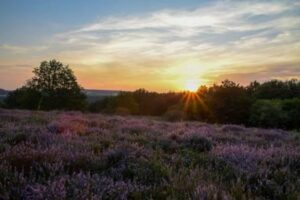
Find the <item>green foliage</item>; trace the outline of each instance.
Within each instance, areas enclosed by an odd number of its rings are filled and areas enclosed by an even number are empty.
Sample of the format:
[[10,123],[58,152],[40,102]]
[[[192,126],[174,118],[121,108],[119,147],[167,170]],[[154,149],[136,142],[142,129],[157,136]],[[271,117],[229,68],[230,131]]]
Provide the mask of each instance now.
[[173,106],[172,108],[171,106],[163,116],[164,119],[171,122],[180,121],[184,120],[186,117],[185,118],[185,113],[179,108],[177,106]]
[[5,101],[5,103],[6,107],[11,108],[26,109],[30,109],[34,110],[38,108],[39,100],[40,102],[41,95],[39,92],[34,89],[30,88],[26,86],[24,86],[20,88],[15,90],[15,91],[10,92],[4,101]]
[[283,119],[279,102],[275,100],[258,100],[252,107],[251,115],[250,120],[250,124],[268,128],[269,127],[273,127],[280,128],[280,124]]
[[296,99],[288,99],[282,100],[282,104],[281,109],[285,116],[284,123],[285,125],[283,126],[287,129],[300,129],[300,101],[299,97],[298,99],[294,98]]
[[158,161],[157,160],[147,161],[134,160],[130,160],[126,163],[126,167],[123,173],[123,177],[132,181],[135,181],[144,185],[158,185],[162,183],[167,180],[168,180],[168,175],[167,171],[163,165]]
[[[88,110],[91,112],[101,112],[109,114],[128,115],[141,115],[160,116],[167,121],[197,120],[211,123],[238,124],[249,125],[270,128],[299,129],[299,115],[300,83],[297,79],[292,79],[287,81],[273,80],[262,83],[255,81],[245,87],[228,80],[223,81],[220,85],[215,84],[209,87],[204,86],[200,86],[197,92],[172,92],[164,93],[150,92],[144,89],[139,89],[133,92],[121,92],[114,96],[105,97],[89,104]],[[72,70],[70,68],[55,60],[41,62],[40,66],[33,71],[34,77],[22,87],[14,91],[9,93],[2,106],[9,108],[51,110],[55,109],[66,110],[86,110],[86,97],[81,88],[78,84]]]
[[[285,81],[274,80],[260,84],[254,80],[247,88],[228,80],[223,81],[220,85],[214,85],[210,87],[201,86],[196,93],[189,92],[167,93],[159,93],[146,91],[145,89],[140,89],[133,92],[121,92],[119,95],[105,98],[90,105],[90,111],[94,112],[115,113],[123,115],[131,114],[136,115],[143,115],[162,116],[166,121],[198,120],[213,123],[239,124],[278,128],[293,129],[298,128],[299,110],[299,103],[296,97],[300,97],[300,84],[298,80],[293,80]],[[284,100],[283,103],[271,103],[259,100],[275,98]]]
[[185,148],[189,148],[195,151],[200,152],[206,152],[211,150],[213,146],[211,142],[207,138],[197,135],[192,135],[192,136],[185,139],[184,138],[183,145]]
[[7,107],[11,108],[32,109],[50,110],[54,109],[75,110],[81,110],[85,109],[85,101],[86,97],[84,93],[82,93],[82,88],[78,84],[75,76],[73,72],[70,68],[55,60],[43,61],[38,68],[33,69],[34,77],[28,81],[26,85],[12,92],[10,92],[8,96],[5,100]]
[[89,109],[92,113],[93,112],[116,113],[120,108],[124,109],[125,107],[131,114],[142,115],[150,115],[161,116],[166,113],[169,108],[179,103],[182,96],[182,93],[172,93],[174,92],[164,93],[160,94],[155,92],[150,92],[143,89],[140,89],[133,92],[122,92],[118,94],[120,95],[107,97],[101,100],[99,100],[90,104]]
[[297,79],[293,79],[286,81],[274,80],[268,81],[261,84],[257,82],[252,82],[247,88],[250,94],[251,93],[255,98],[260,99],[285,99],[296,98],[300,98],[300,83]]
[[212,120],[221,123],[228,123],[241,124],[246,122],[249,116],[249,109],[251,105],[251,99],[244,88],[233,82],[228,80],[222,81],[222,85],[215,85],[208,90],[206,97],[206,102],[209,108],[212,112]]
[[121,92],[118,96],[117,103],[117,107],[115,111],[118,111],[120,115],[121,114],[137,114],[138,110],[138,105],[137,103],[133,97],[131,93],[125,92]]
[[91,112],[98,113],[96,112],[110,113],[114,113],[116,108],[117,102],[115,97],[106,97],[106,98],[93,102],[89,105],[89,111]]
[[18,133],[14,134],[9,136],[11,137],[6,138],[5,142],[11,145],[16,145],[22,142],[24,142],[28,140],[29,134],[21,133]]
[[296,129],[300,128],[299,118],[300,120],[300,99],[286,99],[284,100],[258,100],[252,107],[250,121],[250,125],[269,128],[271,127],[273,128]]
[[246,180],[245,181],[244,179],[247,190],[256,196],[265,197],[263,198],[270,199],[297,199],[297,189],[291,185],[293,185],[292,183],[297,181],[295,174],[289,172],[289,171],[282,169],[271,168],[269,171],[265,172],[257,172],[248,176]]
[[4,143],[0,143],[0,153],[3,153],[8,147],[8,145]]

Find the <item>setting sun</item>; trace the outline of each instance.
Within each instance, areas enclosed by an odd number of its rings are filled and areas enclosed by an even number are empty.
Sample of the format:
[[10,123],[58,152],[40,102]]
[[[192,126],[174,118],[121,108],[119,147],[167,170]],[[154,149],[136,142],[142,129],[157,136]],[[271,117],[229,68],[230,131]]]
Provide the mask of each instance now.
[[199,86],[199,84],[195,81],[189,80],[191,81],[187,81],[185,85],[185,88],[183,89],[193,92],[197,91],[197,90]]

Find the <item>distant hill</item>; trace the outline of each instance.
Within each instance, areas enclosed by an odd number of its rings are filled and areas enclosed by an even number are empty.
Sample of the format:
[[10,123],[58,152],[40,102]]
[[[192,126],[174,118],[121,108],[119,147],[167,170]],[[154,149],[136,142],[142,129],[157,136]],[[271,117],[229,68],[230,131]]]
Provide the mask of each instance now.
[[6,96],[7,95],[9,91],[8,90],[2,89],[0,87],[0,96]]
[[112,90],[101,90],[91,89],[87,89],[85,90],[84,90],[87,96],[113,96],[117,95],[120,91]]
[[4,100],[4,99],[7,95],[9,91],[7,90],[1,89],[0,87],[0,102]]
[[110,96],[115,96],[119,94],[120,92],[121,91],[111,90],[101,90],[91,89],[88,89],[84,90],[84,91],[87,96],[87,98],[88,102],[92,102],[103,99],[104,98]]

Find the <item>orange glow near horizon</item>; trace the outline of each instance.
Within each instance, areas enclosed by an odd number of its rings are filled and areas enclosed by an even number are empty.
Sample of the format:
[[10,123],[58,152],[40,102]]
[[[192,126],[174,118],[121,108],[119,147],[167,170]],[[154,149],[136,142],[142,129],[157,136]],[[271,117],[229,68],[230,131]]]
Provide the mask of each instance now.
[[199,85],[196,81],[190,80],[188,80],[185,85],[184,87],[186,87],[184,89],[189,91],[192,92],[196,92],[199,86]]
[[[9,12],[0,12],[2,29],[0,36],[0,88],[12,90],[22,86],[26,81],[32,77],[32,70],[45,60],[55,59],[70,67],[74,72],[80,85],[84,88],[89,89],[133,91],[142,87],[148,91],[165,92],[196,91],[199,86],[218,84],[227,79],[246,86],[253,81],[264,82],[271,79],[287,80],[292,78],[300,79],[299,67],[300,63],[300,40],[299,29],[300,19],[297,14],[300,10],[299,0],[286,1],[214,1],[210,3],[188,3],[175,5],[177,1],[162,4],[149,1],[143,5],[129,4],[108,3],[103,7],[100,0],[94,5],[109,12],[91,12],[85,8],[87,16],[83,21],[77,13],[77,9],[67,9],[66,16],[76,16],[66,20],[62,19],[61,24],[55,25],[57,15],[50,10],[43,10],[48,14],[32,13],[27,13],[28,6],[34,10],[36,5],[42,6],[46,2],[17,4],[13,10],[9,3],[0,3],[2,8]],[[42,31],[35,19],[39,19],[42,26],[52,31]],[[29,18],[23,24],[22,17],[25,12]],[[50,6],[61,8],[61,3]],[[111,6],[122,10],[109,9]],[[146,5],[155,4],[148,9]],[[71,5],[76,6],[76,2]]]
[[196,92],[186,92],[182,99],[183,105],[183,110],[186,112],[190,112],[192,113],[197,111],[198,110],[198,106],[200,105],[204,112],[210,113],[210,111],[208,107],[202,99],[200,94]]

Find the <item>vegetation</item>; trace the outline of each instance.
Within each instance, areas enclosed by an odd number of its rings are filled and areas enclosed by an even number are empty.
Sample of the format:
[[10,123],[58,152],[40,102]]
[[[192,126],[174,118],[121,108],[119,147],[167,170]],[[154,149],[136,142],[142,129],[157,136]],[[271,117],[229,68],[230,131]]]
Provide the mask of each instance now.
[[77,84],[75,76],[70,68],[55,60],[41,62],[40,66],[33,71],[34,77],[23,86],[9,93],[4,102],[0,104],[0,107],[36,110],[77,110],[123,115],[131,115],[158,116],[168,121],[194,120],[211,123],[232,124],[242,124],[248,126],[253,126],[271,128],[291,129],[300,130],[300,81],[294,79],[286,81],[273,80],[261,83],[255,81],[246,86],[242,86],[226,79],[219,85],[215,84],[209,87],[204,86],[200,86],[197,92],[172,92],[164,93],[150,92],[143,89],[139,89],[133,92],[119,92],[118,95],[102,97],[98,100],[87,103],[86,96],[82,91],[83,89]]
[[123,92],[114,97],[108,97],[104,99],[90,104],[89,109],[92,112],[114,113],[119,114],[124,113],[134,115],[141,115],[160,116],[169,121],[195,120],[213,123],[242,124],[249,126],[254,126],[271,128],[294,129],[300,129],[300,123],[299,119],[300,109],[300,82],[293,79],[285,82],[276,80],[269,81],[261,84],[257,82],[253,82],[248,86],[244,87],[228,80],[223,81],[220,85],[214,85],[210,87],[201,86],[197,92],[161,93],[151,92],[141,89],[131,92]]
[[276,130],[251,128],[235,125],[213,125],[196,122],[177,122],[155,121],[148,118],[126,117],[95,114],[83,114],[79,112],[53,112],[6,110],[0,110],[0,199],[180,199],[260,199],[297,200],[300,194],[299,180],[300,176],[299,166],[300,156],[300,138],[298,133]]
[[[133,92],[121,92],[114,96],[104,97],[87,105],[86,98],[71,69],[56,60],[42,62],[40,66],[34,70],[34,77],[23,86],[9,93],[2,106],[10,109],[51,110],[81,110],[95,113],[99,112],[118,115],[84,114],[77,112],[56,111],[44,112],[40,111],[0,110],[0,199],[263,199],[296,200],[300,195],[299,174],[300,146],[300,120],[300,82],[296,80],[282,81],[274,80],[263,83],[254,82],[245,87],[228,80],[223,81],[220,85],[200,86],[197,92],[181,92],[157,93],[140,89]],[[293,132],[269,129],[247,128],[242,125],[268,128],[293,129]],[[157,116],[157,121],[142,116]],[[207,123],[215,123],[228,125],[212,125]]]
[[22,87],[14,91],[9,93],[7,99],[6,97],[5,102],[8,108],[34,109],[45,110],[61,109],[70,110],[85,110],[85,96],[81,88],[76,81],[76,78],[73,72],[70,68],[55,60],[43,61],[38,68],[33,69],[34,77],[30,80]]
[[299,129],[300,127],[299,122],[300,124],[300,99],[285,99],[283,100],[258,100],[252,107],[250,119],[250,123],[251,125],[269,128],[295,129]]

